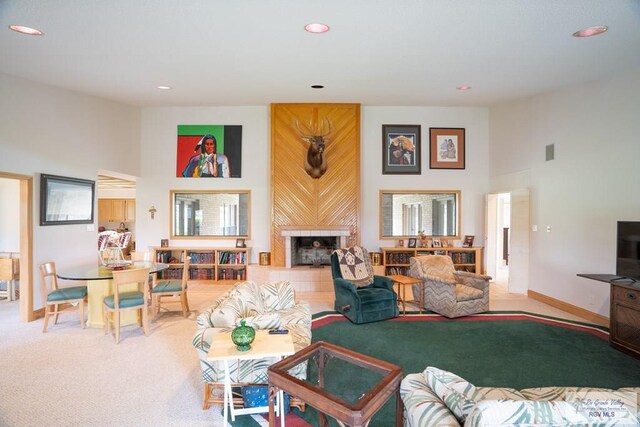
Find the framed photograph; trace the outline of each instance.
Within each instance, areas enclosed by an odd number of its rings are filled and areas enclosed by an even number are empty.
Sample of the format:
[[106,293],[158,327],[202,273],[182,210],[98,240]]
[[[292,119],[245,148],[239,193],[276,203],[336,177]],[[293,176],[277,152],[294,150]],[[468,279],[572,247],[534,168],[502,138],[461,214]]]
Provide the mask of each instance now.
[[430,169],[465,169],[465,128],[430,128]]
[[245,248],[245,239],[237,239],[236,242],[236,248]]
[[95,181],[89,180],[58,176],[53,175],[41,174],[40,185],[40,226],[72,224],[93,224],[94,218]]
[[383,137],[382,170],[382,174],[421,174],[421,146],[420,125],[382,125],[382,131]]
[[168,247],[169,245],[169,239],[161,239],[161,247]]
[[434,238],[432,241],[432,247],[437,248],[438,248],[442,247],[442,243],[440,239],[438,239]]
[[398,240],[398,247],[404,247],[404,241],[405,240],[402,239]]
[[415,238],[409,238],[408,241],[408,248],[416,248],[417,239]]
[[474,236],[472,235],[465,235],[463,245],[463,247],[473,247],[474,240]]

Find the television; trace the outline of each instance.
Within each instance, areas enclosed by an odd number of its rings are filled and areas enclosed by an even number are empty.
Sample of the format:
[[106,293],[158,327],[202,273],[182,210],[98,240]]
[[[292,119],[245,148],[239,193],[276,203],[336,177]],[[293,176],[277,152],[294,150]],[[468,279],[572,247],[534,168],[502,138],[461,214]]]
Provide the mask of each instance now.
[[640,221],[618,221],[617,226],[617,248],[616,271],[616,275],[636,280],[640,280]]

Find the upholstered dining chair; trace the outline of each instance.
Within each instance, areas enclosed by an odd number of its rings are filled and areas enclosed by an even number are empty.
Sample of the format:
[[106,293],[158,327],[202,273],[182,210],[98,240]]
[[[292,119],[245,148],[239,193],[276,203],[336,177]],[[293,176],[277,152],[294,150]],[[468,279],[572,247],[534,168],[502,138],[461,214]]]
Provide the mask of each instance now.
[[187,317],[190,310],[189,307],[187,293],[187,283],[189,272],[189,257],[185,257],[181,278],[178,280],[164,280],[156,281],[151,289],[152,313],[154,313],[154,318],[159,313],[161,304],[163,298],[178,298],[181,304],[183,316]]
[[335,295],[334,309],[340,312],[352,322],[358,324],[383,320],[399,316],[397,295],[393,289],[394,282],[387,277],[374,275],[369,256],[365,248],[358,246],[335,250],[331,256],[331,264]]
[[45,305],[45,309],[43,329],[43,333],[47,331],[49,316],[55,316],[53,324],[57,324],[59,314],[63,311],[75,310],[76,305],[79,311],[81,327],[85,329],[84,312],[87,295],[87,286],[59,287],[56,270],[54,262],[47,262],[39,266],[42,294]]
[[423,291],[423,304],[426,309],[451,318],[464,316],[489,311],[489,282],[492,277],[463,271],[456,271],[451,258],[446,255],[426,255],[410,258],[410,267],[408,275],[422,280],[423,284],[413,284],[413,294],[417,301]]
[[[119,344],[120,334],[120,315],[122,311],[129,310],[139,310],[138,318],[138,322],[143,328],[144,334],[148,335],[148,286],[147,284],[150,268],[134,268],[127,270],[113,271],[112,288],[113,286],[113,294],[104,298],[103,306],[104,328],[104,333],[108,334],[110,331],[109,313],[113,313],[113,318],[115,333],[115,342]],[[136,285],[134,290],[120,289],[123,287],[127,287],[134,284]]]

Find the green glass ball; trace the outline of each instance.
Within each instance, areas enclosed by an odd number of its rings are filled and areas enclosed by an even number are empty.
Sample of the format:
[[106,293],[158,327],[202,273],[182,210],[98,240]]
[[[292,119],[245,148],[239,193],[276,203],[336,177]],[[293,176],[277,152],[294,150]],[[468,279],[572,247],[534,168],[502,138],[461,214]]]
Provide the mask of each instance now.
[[251,348],[250,344],[254,341],[255,337],[255,328],[246,325],[245,320],[241,320],[240,325],[233,329],[231,336],[233,343],[235,344],[238,351],[247,351]]

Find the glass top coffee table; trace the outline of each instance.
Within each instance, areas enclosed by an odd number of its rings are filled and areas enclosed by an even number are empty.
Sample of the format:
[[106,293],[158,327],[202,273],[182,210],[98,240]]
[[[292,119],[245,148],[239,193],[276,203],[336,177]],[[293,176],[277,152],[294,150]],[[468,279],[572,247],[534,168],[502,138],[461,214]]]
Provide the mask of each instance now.
[[[396,404],[395,426],[400,427],[403,423],[403,407],[399,391],[403,371],[399,366],[325,342],[320,341],[268,367],[269,397],[269,426],[275,425],[275,415],[273,397],[281,390],[298,398],[319,411],[318,426],[329,426],[326,415],[336,419],[339,424],[355,427],[368,425],[370,418],[395,394]],[[289,374],[289,370],[302,363],[307,363],[307,380],[301,380]]]

